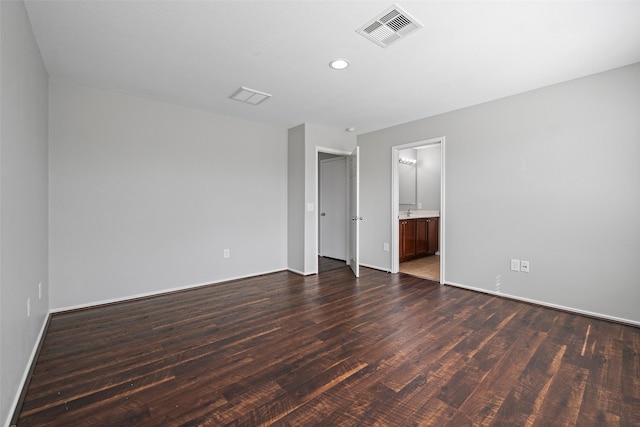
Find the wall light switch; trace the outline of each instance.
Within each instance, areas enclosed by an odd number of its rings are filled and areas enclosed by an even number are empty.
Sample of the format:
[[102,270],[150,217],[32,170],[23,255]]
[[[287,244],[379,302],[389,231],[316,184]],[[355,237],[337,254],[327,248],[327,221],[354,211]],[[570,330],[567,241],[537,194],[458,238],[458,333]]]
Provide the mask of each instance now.
[[520,262],[520,260],[515,259],[511,259],[510,261],[510,265],[511,271],[514,271],[519,272],[521,267]]
[[522,272],[529,273],[530,271],[530,265],[529,261],[525,260],[521,260],[520,263],[521,268],[520,271]]
[[310,202],[311,203],[307,203],[307,211],[311,212],[314,211],[314,203]]
[[389,243],[384,243],[383,246],[383,250],[385,251],[389,251]]
[[223,252],[223,257],[226,258],[230,258],[230,250],[228,249],[224,249]]

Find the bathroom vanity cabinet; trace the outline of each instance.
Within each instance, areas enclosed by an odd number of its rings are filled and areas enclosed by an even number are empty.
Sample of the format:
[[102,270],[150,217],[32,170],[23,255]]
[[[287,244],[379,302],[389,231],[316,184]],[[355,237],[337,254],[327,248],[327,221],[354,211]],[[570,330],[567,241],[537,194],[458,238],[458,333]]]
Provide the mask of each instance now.
[[429,255],[435,254],[438,250],[438,217],[431,217],[429,218],[408,218],[399,220],[399,261],[401,262]]

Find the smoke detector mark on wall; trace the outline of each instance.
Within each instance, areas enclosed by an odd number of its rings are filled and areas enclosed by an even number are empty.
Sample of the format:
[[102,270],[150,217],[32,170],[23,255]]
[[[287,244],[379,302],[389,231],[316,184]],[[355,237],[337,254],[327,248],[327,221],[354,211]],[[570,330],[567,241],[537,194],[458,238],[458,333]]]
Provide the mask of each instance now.
[[263,102],[273,95],[263,92],[259,91],[245,87],[241,87],[232,94],[230,98],[238,101],[254,105],[257,105]]
[[355,31],[380,46],[385,47],[397,41],[422,27],[418,21],[397,5],[394,5]]

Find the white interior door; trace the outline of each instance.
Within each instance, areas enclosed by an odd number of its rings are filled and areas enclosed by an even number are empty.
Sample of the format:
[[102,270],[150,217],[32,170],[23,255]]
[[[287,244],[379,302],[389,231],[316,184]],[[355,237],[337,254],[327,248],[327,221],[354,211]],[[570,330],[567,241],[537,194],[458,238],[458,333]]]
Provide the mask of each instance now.
[[349,205],[350,219],[349,260],[349,264],[355,276],[359,278],[359,225],[363,218],[360,216],[359,197],[359,148],[357,145],[355,149],[349,157]]
[[320,210],[319,226],[320,256],[347,261],[347,217],[349,213],[347,209],[347,161],[345,157],[336,157],[336,158],[320,161],[320,195],[319,200]]

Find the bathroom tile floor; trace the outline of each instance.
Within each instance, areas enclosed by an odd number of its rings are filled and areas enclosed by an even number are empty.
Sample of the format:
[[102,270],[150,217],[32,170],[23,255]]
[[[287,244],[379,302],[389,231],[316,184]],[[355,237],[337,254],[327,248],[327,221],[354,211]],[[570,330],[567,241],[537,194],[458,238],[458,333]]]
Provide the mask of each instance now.
[[400,263],[400,272],[439,282],[440,278],[440,255],[432,255],[425,257]]

